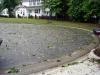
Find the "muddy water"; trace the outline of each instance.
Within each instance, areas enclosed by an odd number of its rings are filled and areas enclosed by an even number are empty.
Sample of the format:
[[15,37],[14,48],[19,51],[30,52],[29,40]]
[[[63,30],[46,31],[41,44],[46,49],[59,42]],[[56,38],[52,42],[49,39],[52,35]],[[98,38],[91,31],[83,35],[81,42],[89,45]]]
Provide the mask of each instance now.
[[64,55],[68,54],[80,48],[85,45],[87,45],[91,43],[93,39],[91,36],[91,33],[89,32],[77,29],[66,28],[57,26],[42,26],[36,25],[18,24],[0,24],[0,38],[4,39],[3,40],[3,42],[1,46],[0,47],[0,68],[7,68],[12,67],[17,65],[32,64],[39,63],[43,61],[44,61],[61,57]]

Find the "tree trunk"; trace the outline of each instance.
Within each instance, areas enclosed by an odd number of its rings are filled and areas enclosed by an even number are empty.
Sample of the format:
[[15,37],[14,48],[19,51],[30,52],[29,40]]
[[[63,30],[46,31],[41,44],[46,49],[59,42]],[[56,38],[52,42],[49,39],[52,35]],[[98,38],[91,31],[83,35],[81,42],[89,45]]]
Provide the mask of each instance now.
[[49,12],[49,16],[48,23],[51,23],[52,15],[52,11],[50,10]]
[[14,17],[13,12],[9,7],[8,12],[10,18]]

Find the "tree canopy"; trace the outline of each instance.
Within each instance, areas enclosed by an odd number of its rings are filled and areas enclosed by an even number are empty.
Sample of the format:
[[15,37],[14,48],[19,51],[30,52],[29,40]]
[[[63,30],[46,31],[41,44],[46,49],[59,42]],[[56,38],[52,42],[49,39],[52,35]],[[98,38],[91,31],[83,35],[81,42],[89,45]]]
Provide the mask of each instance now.
[[72,17],[74,20],[83,20],[83,18],[84,12],[80,9],[82,8],[82,4],[84,0],[70,0],[69,5],[68,15]]
[[67,6],[68,1],[66,0],[43,0],[43,3],[45,8],[49,8],[52,13],[54,12],[56,15],[57,16],[66,16],[67,15],[68,5]]
[[44,2],[44,6],[50,8],[50,11],[55,13],[57,17],[58,16],[62,16],[63,17],[68,15],[69,16],[74,20],[79,21],[86,21],[90,19],[91,17],[95,16],[100,17],[100,0],[43,0]]
[[86,21],[91,18],[91,17],[95,15],[96,16],[100,16],[100,1],[98,0],[70,0],[69,5],[68,15],[70,16],[75,20],[82,21]]
[[20,0],[1,0],[1,6],[2,6],[1,10],[5,9],[6,7],[8,10],[9,17],[12,17],[13,15],[13,11],[17,5],[22,1]]

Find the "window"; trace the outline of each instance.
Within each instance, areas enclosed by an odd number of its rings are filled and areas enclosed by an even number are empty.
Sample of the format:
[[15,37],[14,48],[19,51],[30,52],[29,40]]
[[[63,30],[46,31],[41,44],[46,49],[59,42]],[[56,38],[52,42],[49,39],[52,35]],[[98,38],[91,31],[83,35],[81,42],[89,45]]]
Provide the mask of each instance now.
[[42,3],[38,2],[37,1],[37,5],[40,5]]
[[21,9],[21,15],[23,11]]
[[40,5],[41,4],[41,0],[29,0],[29,4],[30,6],[35,5]]
[[33,2],[40,2],[40,0],[33,0]]
[[29,10],[29,13],[32,13],[32,10]]
[[25,14],[25,10],[23,10],[23,17]]
[[33,5],[36,5],[35,1],[34,3],[33,1]]
[[33,2],[36,2],[36,0],[33,0]]
[[32,6],[32,0],[29,0],[29,5]]
[[40,5],[41,4],[40,0],[37,0],[37,5]]
[[40,9],[35,9],[35,13],[40,13]]
[[37,2],[40,2],[40,0],[37,0]]

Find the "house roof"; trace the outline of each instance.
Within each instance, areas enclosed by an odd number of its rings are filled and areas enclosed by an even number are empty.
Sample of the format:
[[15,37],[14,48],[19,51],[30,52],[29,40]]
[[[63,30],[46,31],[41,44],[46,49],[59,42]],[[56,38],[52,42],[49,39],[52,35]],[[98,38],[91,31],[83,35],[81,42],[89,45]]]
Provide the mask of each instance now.
[[17,8],[26,8],[27,6],[22,5],[18,5]]
[[20,8],[27,8],[27,7],[23,5],[20,5],[16,6],[15,10],[16,10]]

